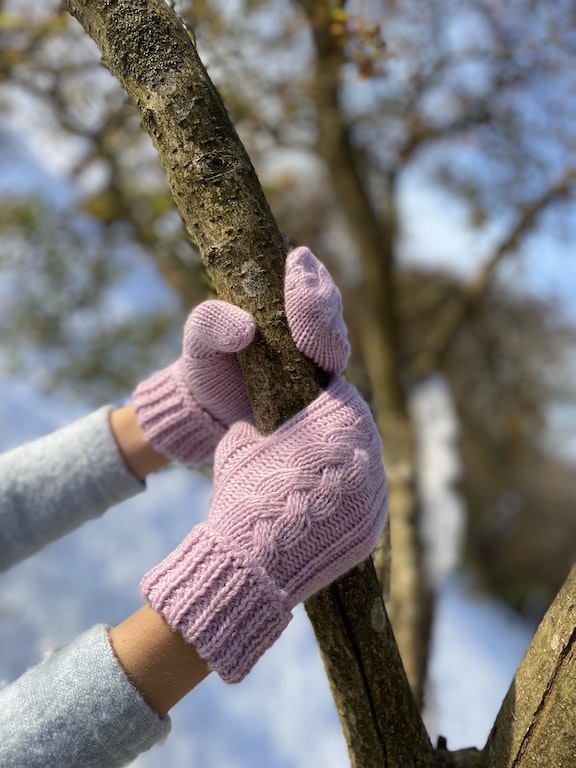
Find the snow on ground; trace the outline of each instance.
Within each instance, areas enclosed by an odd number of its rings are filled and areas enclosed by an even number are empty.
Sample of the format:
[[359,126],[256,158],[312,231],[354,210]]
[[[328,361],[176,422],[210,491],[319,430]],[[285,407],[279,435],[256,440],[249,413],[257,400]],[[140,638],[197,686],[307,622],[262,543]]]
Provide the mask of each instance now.
[[423,537],[426,547],[429,578],[438,595],[432,641],[425,721],[434,742],[439,734],[445,736],[451,749],[472,746],[482,747],[514,673],[531,637],[532,631],[510,611],[495,600],[475,593],[470,579],[459,569],[465,522],[465,510],[453,484],[458,480],[460,464],[457,448],[458,424],[448,388],[440,377],[432,377],[411,393],[410,410],[419,438],[418,474],[423,506]]

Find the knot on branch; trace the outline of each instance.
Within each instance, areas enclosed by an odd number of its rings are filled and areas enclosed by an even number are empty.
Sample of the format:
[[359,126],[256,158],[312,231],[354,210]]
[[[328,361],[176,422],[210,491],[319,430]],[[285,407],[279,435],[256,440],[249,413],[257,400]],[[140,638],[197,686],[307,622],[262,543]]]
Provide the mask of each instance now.
[[235,162],[232,156],[222,152],[221,150],[209,152],[199,158],[197,162],[198,169],[203,179],[208,180],[221,176],[230,170],[235,167]]

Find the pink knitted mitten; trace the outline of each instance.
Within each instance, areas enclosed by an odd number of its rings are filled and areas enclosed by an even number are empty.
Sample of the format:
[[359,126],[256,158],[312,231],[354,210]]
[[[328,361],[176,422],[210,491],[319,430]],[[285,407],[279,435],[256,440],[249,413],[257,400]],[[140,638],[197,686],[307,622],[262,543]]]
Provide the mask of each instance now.
[[284,295],[287,319],[292,336],[299,350],[314,361],[321,368],[329,373],[341,373],[346,366],[350,352],[350,345],[347,336],[347,330],[343,316],[341,293],[326,268],[306,247],[300,247],[287,254]]
[[292,608],[369,556],[376,543],[385,520],[387,496],[380,439],[368,407],[355,389],[338,375],[316,400],[270,436],[261,437],[249,422],[236,422],[218,445],[215,462],[215,494],[207,521],[197,525],[171,554],[142,579],[142,594],[189,643],[193,644],[202,658],[227,682],[239,682],[290,622]]
[[[185,325],[182,356],[174,363],[138,385],[133,396],[139,423],[151,445],[170,458],[189,464],[198,463],[212,456],[217,443],[233,422],[251,417],[251,410],[236,354],[252,341],[255,330],[254,319],[248,313],[233,305],[220,301],[205,301],[192,311]],[[329,373],[339,373],[345,368],[349,353],[346,328],[342,316],[342,304],[339,291],[328,272],[307,248],[297,248],[286,257],[285,300],[288,323],[298,348]]]
[[246,347],[253,339],[256,326],[251,315],[237,307],[222,301],[210,300],[199,305],[189,315],[184,328],[182,356],[172,364],[138,385],[133,395],[133,400],[139,422],[149,443],[170,458],[192,464],[201,462],[212,455],[216,445],[230,424],[239,419],[250,417],[251,411],[236,353]]

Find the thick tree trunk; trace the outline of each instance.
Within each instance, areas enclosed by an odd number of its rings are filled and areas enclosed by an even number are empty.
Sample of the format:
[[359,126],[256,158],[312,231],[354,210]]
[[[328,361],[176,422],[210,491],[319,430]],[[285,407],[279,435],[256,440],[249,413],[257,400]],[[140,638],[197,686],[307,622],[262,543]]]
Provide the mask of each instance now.
[[[179,211],[200,252],[217,294],[255,314],[259,337],[241,359],[257,425],[262,432],[270,432],[318,395],[324,376],[296,350],[289,334],[283,308],[283,259],[286,249],[247,155],[183,25],[163,0],[67,0],[67,7],[101,48],[104,64],[117,77],[142,114],[142,120],[157,149]],[[353,766],[399,768],[409,765],[424,768],[433,766],[434,754],[408,686],[388,622],[371,560],[309,602],[307,606],[322,653],[348,744]]]
[[576,567],[575,566],[535,634],[506,696],[482,755],[481,768],[572,768],[576,763]]
[[310,19],[316,56],[312,93],[316,107],[317,141],[319,155],[324,158],[337,200],[358,251],[363,277],[362,287],[354,308],[365,365],[369,377],[376,420],[383,439],[385,465],[388,478],[390,516],[389,533],[391,546],[384,535],[375,554],[375,563],[402,658],[412,689],[418,701],[422,703],[429,647],[432,600],[424,568],[420,536],[420,508],[416,477],[416,443],[401,380],[400,335],[396,308],[395,261],[396,219],[394,207],[394,179],[390,176],[388,194],[381,211],[377,213],[358,168],[358,159],[340,101],[343,50],[341,40],[332,34],[332,12],[345,4],[340,0],[298,0]]

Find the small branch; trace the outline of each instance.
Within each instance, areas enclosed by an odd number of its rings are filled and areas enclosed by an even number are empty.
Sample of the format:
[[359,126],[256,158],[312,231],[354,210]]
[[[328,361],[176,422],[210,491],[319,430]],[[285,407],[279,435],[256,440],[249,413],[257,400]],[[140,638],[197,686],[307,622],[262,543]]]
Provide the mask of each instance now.
[[475,748],[467,748],[451,752],[444,746],[439,745],[435,752],[436,759],[435,768],[480,768],[480,764],[481,752]]
[[516,249],[521,238],[527,234],[535,225],[539,215],[552,203],[567,196],[571,191],[576,179],[576,168],[567,171],[562,178],[524,209],[515,224],[472,279],[464,288],[458,299],[449,304],[437,321],[435,331],[429,339],[426,348],[414,362],[414,370],[419,377],[424,377],[440,367],[450,349],[458,330],[470,315],[490,284],[500,263]]

